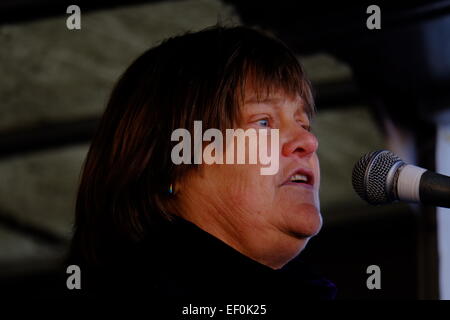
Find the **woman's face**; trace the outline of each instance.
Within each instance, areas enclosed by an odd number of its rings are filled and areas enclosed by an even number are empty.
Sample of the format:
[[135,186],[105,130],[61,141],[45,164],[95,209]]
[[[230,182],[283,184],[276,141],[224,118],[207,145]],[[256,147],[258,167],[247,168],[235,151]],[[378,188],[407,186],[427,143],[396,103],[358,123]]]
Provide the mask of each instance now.
[[[202,164],[201,173],[193,175],[183,189],[187,189],[193,204],[193,212],[197,204],[199,210],[205,210],[210,213],[208,218],[211,224],[217,223],[241,242],[250,241],[252,237],[270,237],[275,241],[285,236],[306,240],[320,230],[322,223],[319,200],[320,169],[317,154],[318,140],[310,130],[310,123],[301,98],[288,96],[282,91],[278,91],[258,102],[252,91],[247,89],[242,114],[242,122],[238,127],[244,129],[279,129],[279,171],[273,175],[261,175],[261,168],[268,165],[254,164]],[[301,177],[294,177],[297,173]],[[306,178],[306,181],[298,181]]]

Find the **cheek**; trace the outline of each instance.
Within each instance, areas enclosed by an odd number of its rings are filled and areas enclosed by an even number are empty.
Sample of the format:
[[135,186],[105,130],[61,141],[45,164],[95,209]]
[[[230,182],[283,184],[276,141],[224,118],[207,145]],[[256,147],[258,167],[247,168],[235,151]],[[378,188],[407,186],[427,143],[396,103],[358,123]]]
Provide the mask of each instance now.
[[274,191],[273,176],[262,176],[260,173],[260,167],[257,165],[223,165],[216,169],[220,172],[215,180],[220,184],[220,188],[219,192],[229,197],[230,204],[237,207],[255,212],[261,212],[263,208],[267,208],[269,204],[273,203]]

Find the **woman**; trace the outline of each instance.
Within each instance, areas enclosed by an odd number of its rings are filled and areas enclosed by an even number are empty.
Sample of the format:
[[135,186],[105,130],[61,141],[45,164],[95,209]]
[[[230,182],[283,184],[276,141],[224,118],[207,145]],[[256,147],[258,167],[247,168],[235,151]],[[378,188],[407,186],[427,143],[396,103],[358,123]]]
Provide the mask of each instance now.
[[[314,106],[310,85],[298,61],[291,51],[278,40],[246,27],[215,27],[169,39],[146,52],[132,64],[117,83],[91,145],[84,166],[76,206],[76,221],[71,260],[82,268],[83,290],[94,294],[144,292],[157,295],[186,296],[276,295],[294,292],[296,296],[325,299],[334,297],[335,287],[324,279],[312,276],[296,259],[290,263],[305,247],[309,239],[319,232],[322,223],[318,195],[320,175],[317,153],[318,141],[309,128]],[[194,121],[201,121],[203,130],[216,129],[225,134],[227,129],[253,129],[260,138],[277,128],[278,138],[269,140],[269,146],[278,146],[271,156],[278,160],[278,171],[269,175],[261,175],[262,162],[250,163],[174,164],[173,151],[178,142],[173,139],[174,130],[184,128],[195,137]],[[242,152],[227,143],[222,155]],[[246,140],[245,159],[250,158],[251,142]],[[207,147],[204,140],[200,149]],[[183,141],[188,148],[191,143]]]

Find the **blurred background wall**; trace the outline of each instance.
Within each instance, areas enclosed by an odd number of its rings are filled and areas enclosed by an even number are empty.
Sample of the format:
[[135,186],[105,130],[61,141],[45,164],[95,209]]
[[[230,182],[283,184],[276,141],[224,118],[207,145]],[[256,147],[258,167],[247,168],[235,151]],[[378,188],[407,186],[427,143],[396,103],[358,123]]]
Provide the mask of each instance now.
[[[89,139],[102,112],[114,83],[133,60],[148,48],[171,36],[220,23],[227,25],[245,24],[233,4],[214,0],[189,0],[185,1],[160,1],[86,10],[81,6],[81,30],[67,30],[66,25],[67,14],[63,5],[59,14],[3,23],[0,27],[0,154],[0,291],[7,293],[54,296],[53,288],[58,286],[56,272],[61,268],[71,238],[77,185],[83,161],[89,146]],[[320,141],[319,154],[322,173],[321,201],[324,228],[303,254],[305,260],[337,284],[340,299],[412,299],[438,296],[435,261],[424,262],[423,248],[435,251],[433,241],[424,240],[422,224],[424,211],[404,204],[398,204],[381,207],[371,207],[358,198],[351,188],[351,171],[354,163],[366,152],[387,147],[387,141],[368,98],[358,89],[351,66],[327,52],[319,50],[306,54],[299,51],[299,56],[316,91],[318,114],[312,126]],[[374,264],[380,266],[382,274],[382,290],[368,290],[366,267]],[[433,240],[435,225],[431,223],[427,232]],[[422,279],[425,268],[430,278]]]

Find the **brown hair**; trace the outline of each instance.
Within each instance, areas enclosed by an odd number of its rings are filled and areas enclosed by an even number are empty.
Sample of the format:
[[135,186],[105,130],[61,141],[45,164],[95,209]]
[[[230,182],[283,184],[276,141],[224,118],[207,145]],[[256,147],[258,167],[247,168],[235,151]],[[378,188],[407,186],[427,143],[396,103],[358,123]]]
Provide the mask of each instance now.
[[107,252],[108,248],[124,242],[134,243],[144,237],[146,228],[161,217],[169,219],[174,212],[176,197],[169,194],[168,190],[171,183],[180,179],[196,165],[174,165],[171,160],[171,150],[175,143],[171,141],[171,133],[178,128],[187,128],[192,134],[194,120],[201,120],[204,130],[211,128],[234,128],[239,119],[245,84],[250,77],[257,92],[268,94],[271,90],[281,88],[288,94],[299,94],[305,101],[310,118],[315,110],[310,86],[296,57],[282,42],[253,29],[242,27],[231,28],[215,26],[195,33],[189,33],[168,39],[147,51],[133,62],[121,77],[112,92],[109,102],[94,136],[84,164],[76,204],[75,232],[71,247],[87,261],[94,262]]

